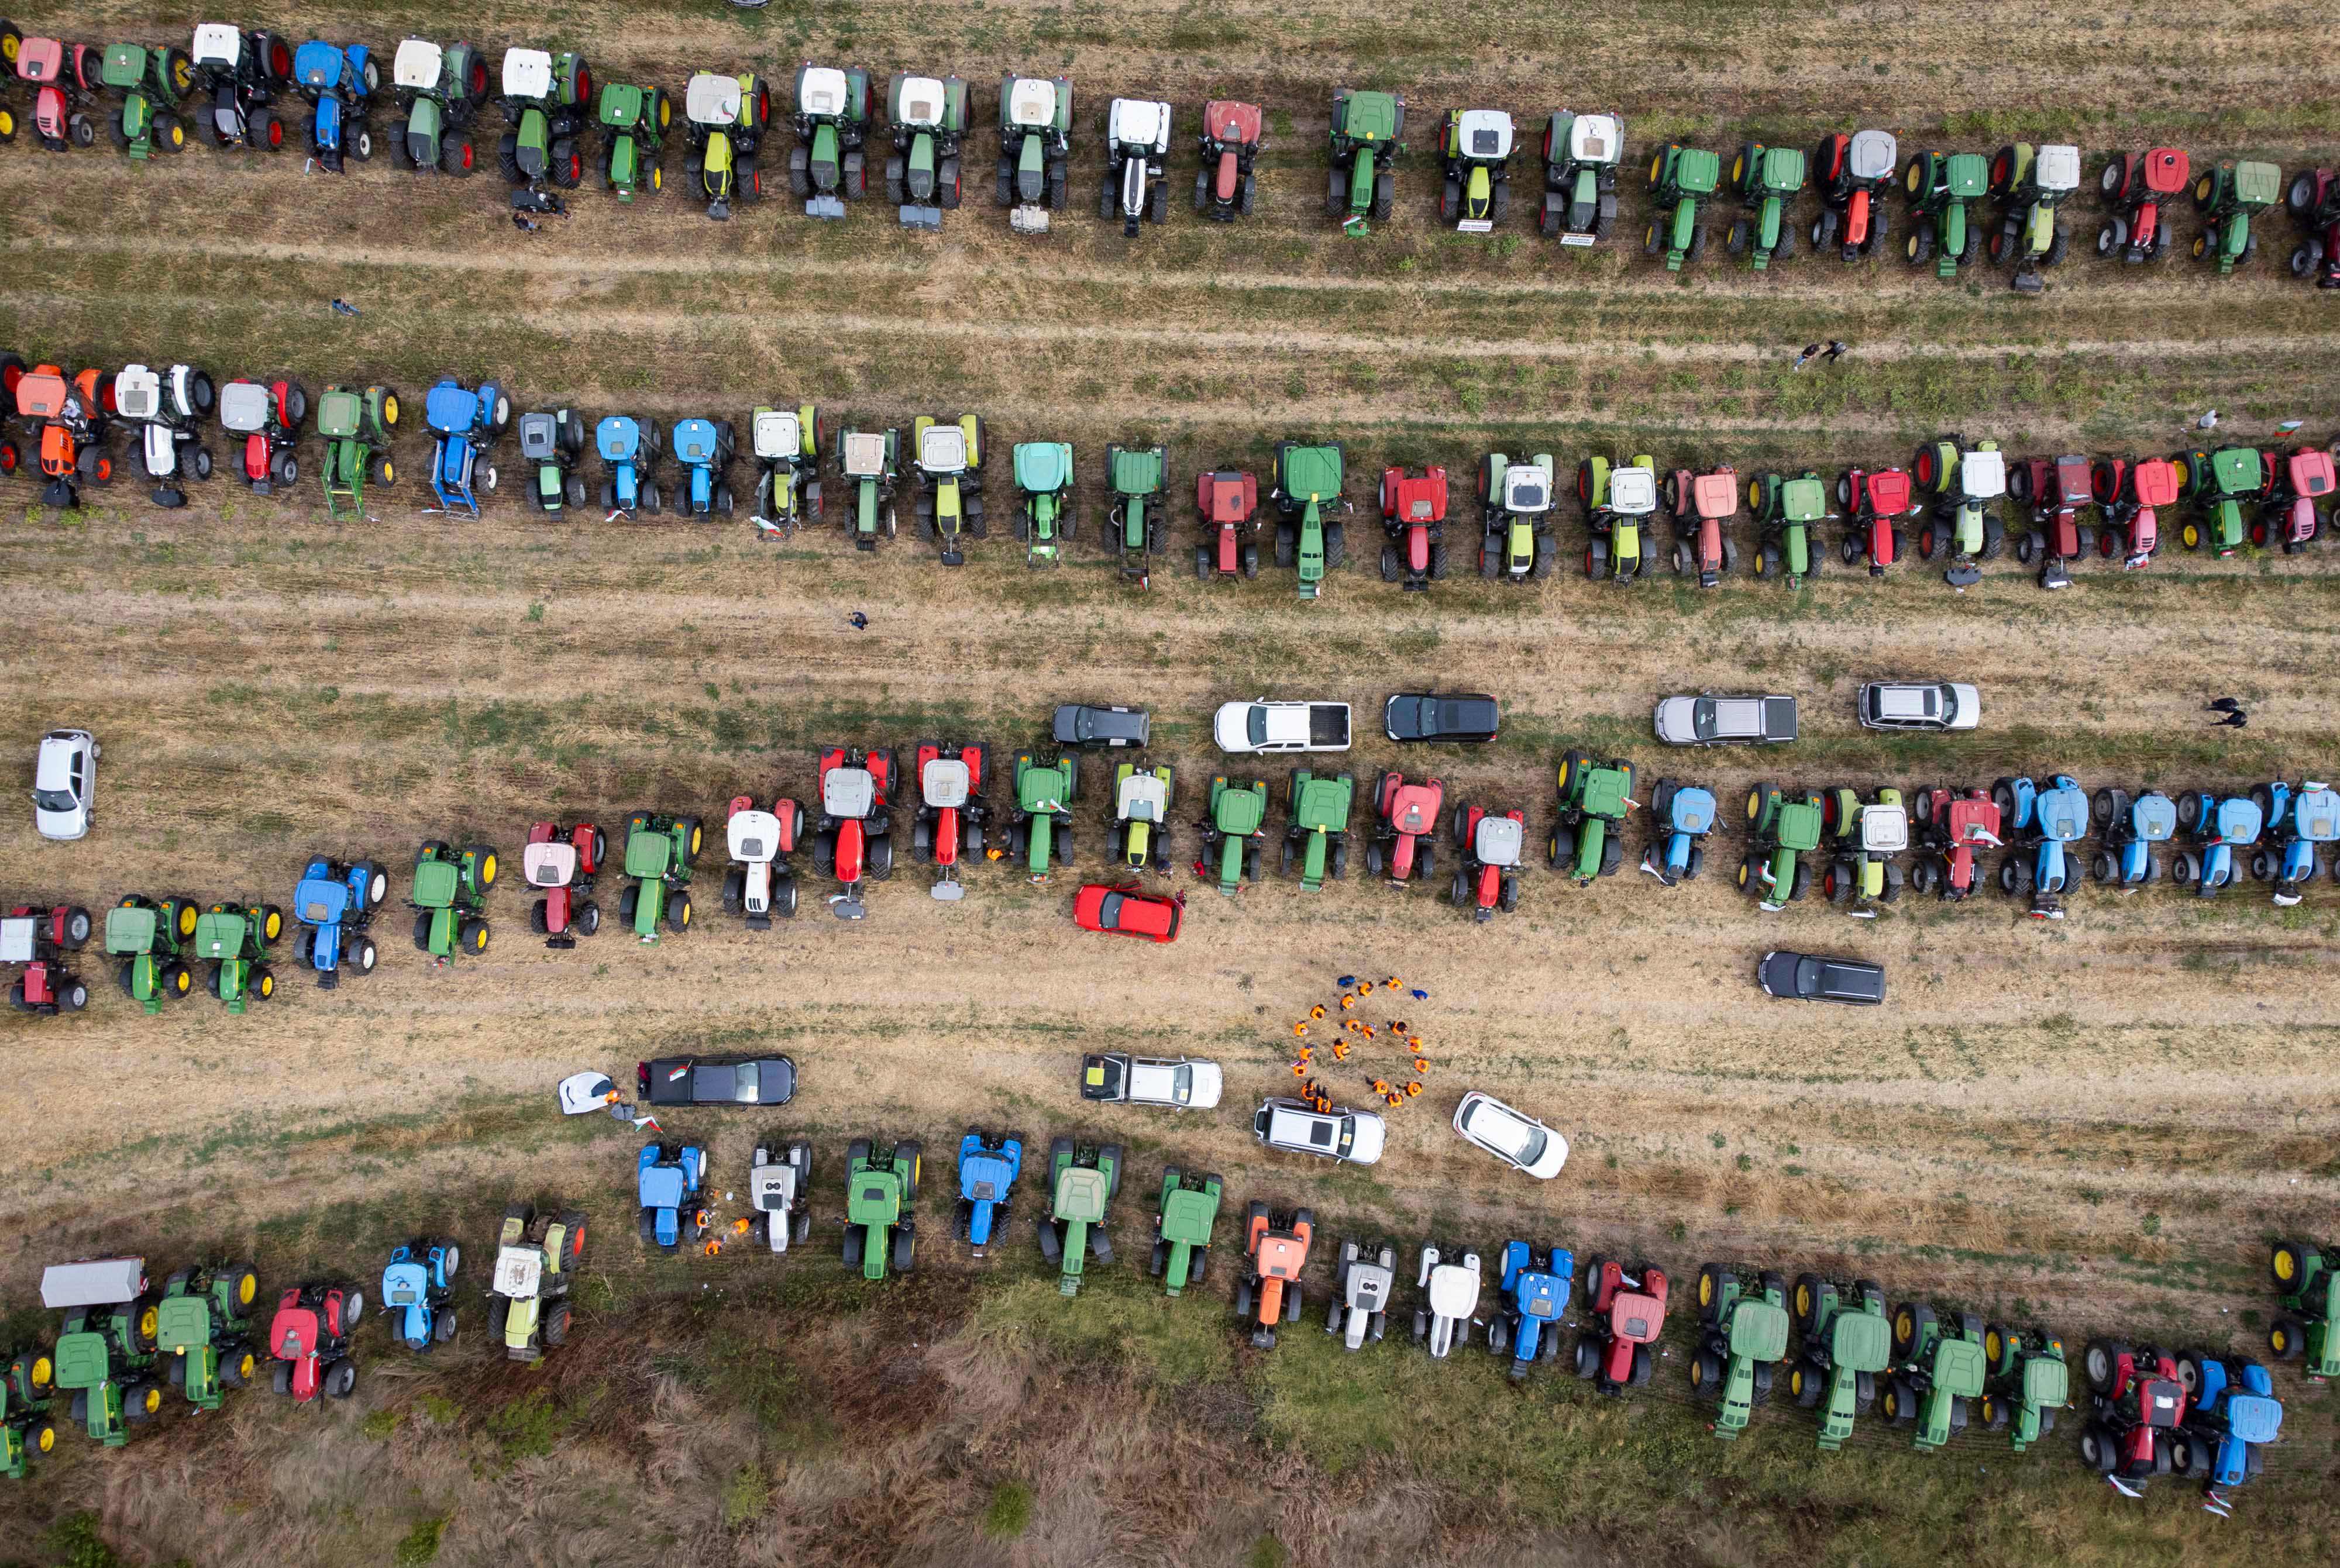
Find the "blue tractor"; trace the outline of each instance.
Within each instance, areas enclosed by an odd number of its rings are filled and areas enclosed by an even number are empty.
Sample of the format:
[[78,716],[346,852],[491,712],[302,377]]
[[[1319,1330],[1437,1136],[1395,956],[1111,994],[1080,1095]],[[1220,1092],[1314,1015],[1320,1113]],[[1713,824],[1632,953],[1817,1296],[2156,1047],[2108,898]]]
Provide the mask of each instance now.
[[302,44],[293,56],[293,73],[300,91],[312,105],[310,142],[317,167],[330,173],[343,173],[346,157],[365,163],[372,156],[373,142],[368,117],[374,93],[379,87],[379,68],[365,45],[339,46],[321,39]]
[[643,1242],[670,1251],[679,1247],[687,1228],[692,1239],[697,1240],[709,1227],[707,1210],[693,1202],[701,1188],[706,1158],[702,1149],[695,1146],[669,1146],[654,1140],[645,1145],[638,1159],[639,1230]]
[[1487,1333],[1487,1344],[1492,1354],[1511,1354],[1510,1376],[1515,1382],[1522,1379],[1536,1360],[1556,1362],[1562,1352],[1560,1325],[1567,1307],[1574,1273],[1573,1254],[1564,1247],[1540,1248],[1526,1241],[1511,1238],[1503,1247],[1499,1304]]
[[408,1350],[424,1354],[457,1336],[458,1313],[452,1303],[452,1283],[460,1269],[461,1248],[452,1238],[417,1238],[394,1248],[382,1276],[381,1304],[391,1316],[393,1333]]
[[2081,857],[2067,849],[2086,836],[2091,817],[2088,798],[2077,782],[2067,774],[2051,776],[2043,790],[2029,777],[1999,778],[1992,787],[1992,798],[2000,809],[2007,843],[2013,852],[1999,864],[1998,882],[2003,894],[2030,897],[2033,919],[2062,920],[2062,895],[2080,884],[2085,875]]
[[961,1140],[958,1156],[959,1199],[959,1229],[963,1239],[969,1243],[976,1257],[983,1257],[994,1235],[1005,1228],[1010,1214],[1012,1190],[1020,1174],[1023,1148],[1020,1135],[989,1136],[980,1129],[970,1128]]
[[476,391],[466,390],[451,377],[433,384],[426,395],[425,418],[434,441],[431,483],[440,505],[450,511],[462,510],[476,519],[480,515],[479,493],[495,491],[498,471],[491,459],[494,446],[511,423],[511,400],[495,383],[483,383]]
[[734,499],[728,479],[728,468],[734,455],[733,427],[729,419],[689,419],[679,422],[670,433],[673,454],[684,471],[677,511],[696,518],[733,516]]
[[613,414],[599,420],[595,433],[596,449],[605,470],[600,492],[601,508],[610,513],[641,511],[655,516],[660,511],[661,496],[654,477],[659,451],[659,431],[656,421]]
[[2117,787],[2097,790],[2092,800],[2092,819],[2100,834],[2101,848],[2094,858],[2092,872],[2097,883],[2127,892],[2159,882],[2164,873],[2152,847],[2171,841],[2176,830],[2176,807],[2169,796],[2149,789],[2133,797]]
[[2258,840],[2266,816],[2260,804],[2247,797],[2222,797],[2201,792],[2189,792],[2177,797],[2177,823],[2196,846],[2178,853],[2173,863],[2172,878],[2178,883],[2192,885],[2198,897],[2210,898],[2236,880],[2238,871],[2236,852],[2247,849]]
[[370,860],[346,863],[320,855],[310,857],[292,897],[292,915],[302,928],[297,942],[300,961],[317,975],[320,989],[334,989],[341,973],[370,974],[376,961],[375,944],[366,932],[376,912],[387,897],[387,871]]
[[2279,1439],[2285,1407],[2274,1396],[2269,1371],[2257,1361],[2218,1357],[2190,1350],[2177,1357],[2178,1382],[2189,1392],[2180,1442],[2172,1447],[2172,1468],[2214,1489],[2237,1485],[2258,1477],[2264,1466],[2264,1446]]
[[1707,789],[1661,777],[1653,787],[1651,821],[1656,826],[1640,868],[1670,887],[1700,875],[1703,865],[1703,841],[1716,823],[1716,798]]
[[[2274,903],[2284,908],[2296,904],[2319,871],[2318,849],[2340,840],[2340,793],[2312,780],[2295,786],[2279,780],[2255,787],[2250,795],[2265,815],[2264,843],[2253,854],[2251,871],[2256,880],[2275,883]],[[2340,859],[2333,862],[2333,875],[2340,881]]]

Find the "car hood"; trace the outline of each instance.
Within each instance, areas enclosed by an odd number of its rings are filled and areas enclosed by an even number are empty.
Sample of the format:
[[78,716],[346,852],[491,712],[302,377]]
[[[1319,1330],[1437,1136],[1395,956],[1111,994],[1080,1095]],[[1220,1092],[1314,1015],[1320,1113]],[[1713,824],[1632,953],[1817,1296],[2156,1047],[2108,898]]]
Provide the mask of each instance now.
[[1186,1108],[1195,1109],[1208,1109],[1219,1105],[1223,1093],[1223,1072],[1217,1062],[1194,1061],[1188,1064],[1191,1070],[1190,1094]]
[[35,812],[36,831],[42,835],[53,839],[78,839],[86,833],[86,823],[78,812],[65,813],[52,813],[36,807]]
[[1694,716],[1696,698],[1688,696],[1675,696],[1663,699],[1657,705],[1654,716],[1655,732],[1659,739],[1669,744],[1690,744],[1696,741]]
[[1385,1139],[1385,1124],[1377,1114],[1364,1111],[1353,1112],[1353,1129],[1351,1148],[1345,1158],[1353,1163],[1366,1164],[1376,1163],[1383,1154]]
[[1955,696],[1956,711],[1948,728],[1954,730],[1970,730],[1978,727],[1979,717],[1979,700],[1978,688],[1972,685],[1954,682],[1950,687]]

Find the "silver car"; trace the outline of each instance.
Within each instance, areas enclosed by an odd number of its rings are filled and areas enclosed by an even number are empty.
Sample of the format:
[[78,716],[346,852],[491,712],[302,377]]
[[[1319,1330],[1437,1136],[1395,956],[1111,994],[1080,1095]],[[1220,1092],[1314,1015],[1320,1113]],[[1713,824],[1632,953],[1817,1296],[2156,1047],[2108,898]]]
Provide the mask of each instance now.
[[45,734],[39,745],[33,797],[36,829],[43,837],[71,842],[85,836],[91,825],[95,765],[102,750],[89,731],[78,729],[59,729]]
[[1254,1114],[1254,1129],[1258,1140],[1268,1147],[1360,1164],[1374,1164],[1382,1156],[1385,1137],[1385,1123],[1376,1112],[1339,1109],[1320,1113],[1300,1100],[1271,1097]]
[[1979,698],[1976,685],[1958,683],[1869,682],[1860,686],[1857,701],[1857,716],[1862,727],[1896,730],[1973,730],[1979,721]]
[[1562,1169],[1569,1155],[1569,1144],[1564,1136],[1487,1094],[1475,1090],[1466,1093],[1456,1110],[1453,1125],[1459,1136],[1513,1168],[1539,1179],[1551,1179]]
[[1653,713],[1656,738],[1671,745],[1699,745],[1781,744],[1795,741],[1799,732],[1798,700],[1791,695],[1708,695],[1671,696],[1661,700]]

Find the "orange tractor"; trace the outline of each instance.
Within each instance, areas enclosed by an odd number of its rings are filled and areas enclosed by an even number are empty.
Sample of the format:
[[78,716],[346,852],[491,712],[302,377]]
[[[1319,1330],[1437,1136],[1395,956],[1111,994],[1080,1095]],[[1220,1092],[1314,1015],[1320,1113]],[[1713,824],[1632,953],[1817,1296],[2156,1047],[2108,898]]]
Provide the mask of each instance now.
[[1314,1211],[1304,1208],[1288,1212],[1272,1211],[1265,1203],[1254,1201],[1247,1207],[1244,1238],[1250,1270],[1237,1287],[1234,1310],[1247,1321],[1251,1346],[1261,1350],[1272,1349],[1276,1342],[1275,1326],[1297,1321],[1303,1307],[1298,1280],[1306,1264],[1314,1233]]
[[47,481],[41,498],[44,505],[65,510],[80,506],[80,491],[87,486],[109,484],[113,477],[113,459],[107,449],[107,438],[114,419],[114,376],[91,368],[83,370],[68,380],[63,369],[44,363],[15,378],[15,410],[39,439],[40,468]]

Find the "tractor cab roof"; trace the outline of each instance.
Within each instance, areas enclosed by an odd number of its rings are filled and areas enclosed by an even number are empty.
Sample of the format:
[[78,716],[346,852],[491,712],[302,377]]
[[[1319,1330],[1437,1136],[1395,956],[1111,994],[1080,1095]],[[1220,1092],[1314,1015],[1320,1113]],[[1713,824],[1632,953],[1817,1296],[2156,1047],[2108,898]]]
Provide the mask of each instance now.
[[2340,840],[2340,794],[2324,785],[2308,785],[2295,798],[2290,807],[2288,826],[2294,836],[2309,843],[2325,843]]
[[849,478],[865,478],[885,477],[891,468],[887,433],[849,431],[845,433],[840,441],[840,465],[843,473]]
[[2247,160],[2235,165],[2233,178],[2234,195],[2236,203],[2247,206],[2265,206],[2273,204],[2281,198],[2282,171],[2274,163]]
[[1213,100],[1205,104],[1203,115],[1206,134],[1224,144],[1239,145],[1257,143],[1263,135],[1264,113],[1259,105],[1239,101]]
[[519,100],[543,100],[550,95],[552,85],[552,57],[548,51],[510,47],[504,55],[501,70],[501,90],[504,97]]
[[2077,146],[2069,144],[2042,144],[2036,149],[2033,174],[2033,182],[2042,192],[2062,194],[2077,189],[2080,182],[2081,156]]
[[530,843],[524,848],[522,862],[524,879],[531,887],[558,888],[568,886],[576,870],[578,854],[574,844],[564,842]]
[[2256,1394],[2229,1394],[2225,1399],[2225,1413],[2228,1436],[2249,1444],[2266,1444],[2275,1442],[2279,1435],[2283,1416],[2283,1406],[2276,1398]]
[[2021,1397],[2025,1402],[2045,1406],[2060,1405],[2067,1399],[2069,1392],[2069,1368],[2060,1356],[2033,1355],[2024,1362],[2021,1384]]
[[2179,485],[2176,465],[2166,459],[2156,458],[2138,460],[2131,470],[2131,486],[2137,503],[2145,507],[2157,508],[2173,505],[2179,496]]
[[727,821],[727,846],[731,859],[746,863],[762,863],[773,860],[782,837],[782,826],[776,814],[759,810],[742,810],[732,814]]
[[957,424],[937,421],[923,428],[919,433],[915,460],[921,469],[928,474],[947,476],[964,473],[968,466],[968,445],[965,430]]
[[1108,140],[1115,148],[1165,153],[1172,134],[1172,106],[1165,102],[1117,98],[1111,101],[1108,117]]
[[1071,449],[1068,443],[1038,441],[1020,443],[1014,448],[1013,459],[1015,481],[1025,490],[1037,494],[1053,493],[1069,481],[1071,468]]
[[1633,780],[1628,769],[1612,766],[1597,766],[1584,770],[1578,781],[1581,808],[1590,816],[1614,821],[1624,817]]
[[676,845],[671,833],[660,828],[658,819],[652,818],[631,830],[627,836],[624,858],[624,872],[627,876],[648,880],[664,877],[677,863]]
[[1474,109],[1462,112],[1458,118],[1451,151],[1457,155],[1474,161],[1498,161],[1507,158],[1512,150],[1514,133],[1512,116],[1499,110]]
[[1608,509],[1613,513],[1638,516],[1655,513],[1658,500],[1656,474],[1651,467],[1637,465],[1613,468],[1609,475]]
[[1732,1356],[1763,1362],[1776,1362],[1786,1355],[1791,1326],[1787,1309],[1761,1297],[1740,1297],[1733,1305],[1730,1316],[1729,1349]]
[[[2294,453],[2287,459],[2287,473],[2291,487],[2296,495],[2305,498],[2319,498],[2332,493],[2335,488],[2335,468],[2332,453],[2323,449],[2309,449]],[[117,378],[117,407],[121,402],[120,381]]]
[[491,1278],[491,1289],[494,1294],[514,1300],[531,1300],[538,1296],[546,1257],[541,1247],[525,1244],[511,1244],[500,1247]]
[[345,882],[330,876],[304,876],[296,885],[292,899],[294,917],[302,922],[314,926],[333,925],[344,918],[352,903],[351,889]]
[[1866,479],[1869,505],[1872,511],[1883,517],[1897,514],[1908,509],[1912,491],[1911,478],[1907,471],[1899,468],[1868,473]]
[[319,435],[329,439],[351,439],[358,436],[363,402],[358,393],[343,389],[332,389],[321,397],[316,408],[316,427]]
[[438,86],[444,52],[440,45],[423,39],[409,38],[400,43],[393,58],[393,84],[397,88],[412,92],[428,92]]
[[16,385],[17,413],[27,419],[51,419],[60,416],[66,401],[72,394],[63,376],[51,370],[24,374]]
[[252,434],[264,430],[271,422],[273,399],[269,388],[255,381],[237,379],[218,389],[217,411],[222,429],[236,434]]
[[117,374],[114,385],[115,410],[123,419],[133,420],[151,420],[161,412],[162,377],[144,364],[126,365]]
[[148,51],[143,46],[133,44],[114,44],[105,48],[100,66],[99,78],[102,84],[117,90],[137,87],[145,75]]
[[1540,466],[1530,462],[1508,465],[1503,475],[1502,493],[1503,510],[1515,515],[1539,515],[1551,509],[1553,498],[1551,475]]
[[971,776],[968,764],[960,758],[937,757],[926,762],[921,773],[920,784],[924,804],[936,808],[954,808],[965,805],[969,797]]
[[1467,1317],[1475,1311],[1481,1291],[1482,1277],[1475,1255],[1465,1254],[1471,1260],[1470,1265],[1443,1261],[1431,1269],[1427,1283],[1430,1309],[1436,1316],[1455,1318]]
[[1862,807],[1859,814],[1860,844],[1863,853],[1870,854],[1892,854],[1907,850],[1909,843],[1909,815],[1906,808],[1899,804],[1869,804]]
[[1356,92],[1336,99],[1333,124],[1334,133],[1366,143],[1392,141],[1395,138],[1399,110],[1396,96],[1383,92]]
[[1803,190],[1807,176],[1807,154],[1794,147],[1767,146],[1755,173],[1759,188],[1773,195],[1792,195]]
[[1825,484],[1815,477],[1809,475],[1783,481],[1778,494],[1779,513],[1783,521],[1793,523],[1809,523],[1821,519],[1827,513],[1827,496]]
[[58,39],[26,37],[21,40],[16,64],[19,76],[27,82],[41,83],[58,81],[63,69],[65,45]]
[[872,774],[865,767],[840,765],[828,769],[821,777],[822,809],[825,814],[842,819],[859,819],[868,816],[875,805],[876,787]]
[[1483,865],[1500,868],[1515,866],[1520,863],[1523,835],[1523,823],[1512,817],[1490,813],[1481,818],[1474,833],[1473,856]]
[[641,1207],[651,1208],[679,1208],[688,1195],[688,1184],[685,1171],[679,1165],[662,1161],[642,1167],[639,1172],[638,1186],[639,1200]]
[[2056,488],[2053,501],[2066,507],[2078,507],[2089,504],[2093,500],[2091,459],[2082,455],[2066,455],[2056,458],[2049,466],[2049,476]]
[[1391,470],[1398,476],[1388,490],[1389,502],[1385,509],[1392,519],[1407,523],[1439,521],[1444,516],[1447,488],[1443,468],[1418,475],[1406,476],[1400,470]]
[[451,380],[443,380],[429,389],[425,400],[425,420],[431,429],[441,434],[466,434],[475,429],[479,421],[481,401],[480,395]]
[[1888,131],[1865,129],[1853,133],[1847,154],[1848,169],[1851,178],[1859,181],[1870,181],[1891,177],[1899,163],[1897,139]]
[[1268,1231],[1263,1233],[1254,1252],[1254,1267],[1263,1277],[1283,1280],[1297,1279],[1305,1266],[1309,1243],[1296,1237]]
[[1821,806],[1810,801],[1800,799],[1784,803],[1779,810],[1775,825],[1776,841],[1780,847],[1798,853],[1818,848],[1823,831],[1823,814]]
[[1982,155],[1976,153],[1956,153],[1944,160],[1942,176],[1949,196],[1955,199],[1970,201],[1979,199],[1988,188],[1988,164]]
[[1707,519],[1727,518],[1737,511],[1738,493],[1735,477],[1731,474],[1717,472],[1698,475],[1692,479],[1691,488],[1691,503],[1698,517]]
[[605,417],[598,422],[595,434],[598,452],[603,459],[615,462],[634,460],[640,454],[642,447],[642,429],[637,420],[628,416],[612,415]]
[[719,431],[713,422],[702,418],[678,420],[669,433],[669,439],[678,460],[689,466],[709,465],[718,461],[720,451]]
[[1981,501],[1996,498],[2006,494],[2006,466],[2004,453],[1995,449],[1975,449],[1960,454],[1958,477],[1964,498],[1970,501]]
[[[958,1163],[961,1196],[970,1201],[995,1202],[1005,1198],[1012,1186],[1019,1164],[1009,1159],[1003,1153],[987,1150],[962,1155]],[[1060,1182],[1058,1191],[1062,1193],[1065,1186]]]
[[2182,192],[2188,182],[2189,163],[2187,154],[2182,150],[2166,147],[2149,149],[2142,158],[2140,171],[2146,189],[2156,196],[2168,196]]
[[1839,1370],[1873,1373],[1883,1371],[1890,1362],[1891,1326],[1882,1313],[1845,1309],[1837,1312],[1829,1330],[1830,1364]]
[[1710,791],[1703,787],[1691,786],[1676,788],[1669,804],[1670,826],[1675,831],[1700,833],[1710,831],[1715,823],[1717,810],[1716,798]]
[[63,1335],[57,1342],[53,1357],[55,1386],[62,1391],[94,1390],[108,1380],[111,1370],[109,1351],[104,1336],[94,1330]]
[[387,1265],[382,1276],[382,1306],[396,1308],[422,1304],[427,1300],[429,1276],[421,1263],[409,1258]]
[[847,75],[843,70],[831,67],[807,67],[799,73],[798,83],[798,113],[809,117],[825,118],[839,116],[847,112],[849,94]]
[[1066,810],[1066,774],[1063,764],[1043,764],[1035,760],[1019,760],[1015,778],[1018,809],[1028,814],[1055,813]]
[[1133,497],[1152,496],[1162,488],[1166,464],[1164,448],[1120,448],[1114,451],[1108,485],[1115,495]]
[[1575,162],[1592,164],[1613,164],[1621,161],[1622,150],[1621,125],[1615,116],[1605,114],[1584,114],[1574,116],[1569,133],[1568,155]]
[[755,411],[751,425],[751,437],[755,457],[762,459],[793,459],[802,455],[802,425],[798,414],[792,410],[765,409]]
[[421,862],[414,868],[411,888],[411,902],[422,910],[452,908],[461,875],[452,860],[431,859]]
[[1407,833],[1427,833],[1434,829],[1436,818],[1443,807],[1443,784],[1434,779],[1413,783],[1400,782],[1385,801],[1383,815],[1396,832]]
[[1207,1245],[1213,1222],[1220,1206],[1220,1197],[1208,1190],[1180,1185],[1165,1197],[1160,1212],[1160,1231],[1165,1239],[1188,1241]]
[[[550,412],[532,411],[521,416],[518,425],[520,450],[524,459],[533,461],[546,461],[560,455],[559,439],[560,423]],[[334,395],[328,393],[325,404],[321,402],[319,419],[321,433],[324,433],[325,408]]]
[[1673,166],[1673,183],[1680,192],[1691,195],[1709,195],[1716,192],[1720,181],[1720,166],[1719,155],[1710,150],[1685,148],[1677,153]]
[[684,111],[687,118],[695,124],[712,126],[729,126],[739,123],[743,95],[740,79],[734,75],[702,71],[689,77],[686,86]]
[[198,66],[216,66],[232,70],[241,63],[243,43],[242,32],[234,25],[214,24],[199,24],[193,29],[191,54],[192,61]]
[[191,946],[199,956],[211,959],[230,958],[241,953],[248,927],[247,918],[241,909],[231,908],[209,911],[200,915]]
[[134,905],[119,905],[108,912],[104,926],[104,951],[110,954],[139,954],[150,952],[160,926],[160,912],[154,909]]
[[1332,498],[1340,493],[1344,477],[1343,452],[1338,446],[1290,443],[1278,448],[1276,461],[1278,487],[1287,496],[1302,500]]
[[1222,779],[1215,791],[1213,804],[1214,823],[1220,832],[1232,835],[1247,835],[1258,830],[1265,817],[1267,794],[1264,786],[1254,787],[1237,785]]
[[798,1168],[785,1159],[773,1160],[768,1150],[758,1149],[758,1162],[751,1166],[748,1180],[752,1208],[764,1212],[777,1212],[792,1205],[798,1194]]
[[1512,1291],[1514,1306],[1522,1317],[1542,1320],[1556,1320],[1565,1309],[1570,1287],[1570,1279],[1542,1269],[1525,1269],[1512,1277]]
[[2248,798],[2236,796],[2225,799],[2218,804],[2215,815],[2218,840],[2231,845],[2247,844],[2256,840],[2264,824],[2264,814],[2259,805]]
[[147,1281],[143,1257],[121,1257],[49,1266],[44,1270],[41,1291],[43,1307],[53,1310],[97,1306],[111,1306],[132,1302],[145,1291]]
[[1988,1370],[1982,1343],[1978,1339],[1945,1336],[1936,1346],[1930,1371],[1932,1382],[1936,1390],[1968,1399],[1982,1394]]
[[1948,834],[1953,843],[1997,843],[2000,839],[2002,822],[2001,809],[1994,801],[1966,796],[1951,801],[1946,812]]
[[0,963],[27,963],[33,962],[37,951],[40,920],[31,916],[0,917]]
[[2212,478],[2216,490],[2222,497],[2244,497],[2256,493],[2262,487],[2264,469],[2260,455],[2255,448],[2233,447],[2217,450],[2211,459]]
[[1106,1173],[1094,1166],[1073,1164],[1062,1170],[1056,1178],[1053,1206],[1056,1219],[1094,1223],[1104,1218],[1111,1189]]
[[920,129],[935,129],[943,124],[947,107],[946,85],[940,79],[925,76],[906,75],[896,79],[893,96],[892,117],[897,123]]
[[2164,843],[2175,835],[2176,816],[2175,803],[2166,794],[2152,793],[2141,796],[2132,803],[2130,812],[2130,829],[2137,838],[2147,843]]
[[2039,794],[2034,803],[2042,838],[2063,844],[2076,842],[2087,833],[2089,823],[2088,802],[2085,794],[2077,785],[2067,782]]
[[854,1171],[848,1182],[848,1222],[860,1225],[893,1223],[900,1215],[903,1182],[895,1167],[889,1165]]
[[1653,1343],[1663,1326],[1666,1307],[1655,1297],[1642,1292],[1621,1290],[1611,1297],[1609,1318],[1611,1333],[1619,1339],[1636,1344]]
[[1117,820],[1161,823],[1166,819],[1170,788],[1169,781],[1152,771],[1134,771],[1119,781],[1115,808]]
[[1012,126],[1026,129],[1039,129],[1050,126],[1057,115],[1058,88],[1053,79],[1017,77],[1012,80],[1003,99],[1003,110],[1006,122]]

